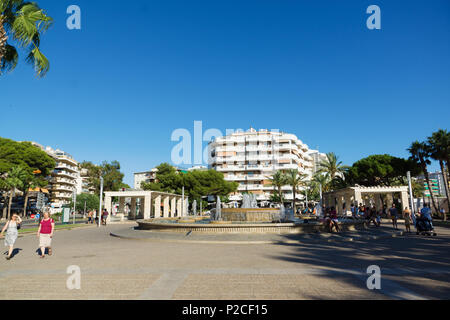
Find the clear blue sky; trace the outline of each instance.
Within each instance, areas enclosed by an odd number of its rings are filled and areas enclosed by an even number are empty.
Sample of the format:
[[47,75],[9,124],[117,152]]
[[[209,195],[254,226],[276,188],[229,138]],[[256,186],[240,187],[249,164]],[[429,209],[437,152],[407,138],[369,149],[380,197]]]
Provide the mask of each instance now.
[[[42,49],[51,61],[51,70],[44,79],[36,79],[30,66],[23,63],[11,74],[0,77],[1,113],[0,136],[18,140],[31,140],[70,152],[79,161],[88,160],[98,163],[104,160],[120,160],[127,183],[132,184],[132,172],[145,170],[170,159],[171,149],[176,143],[169,140],[175,128],[193,129],[193,120],[202,120],[204,128],[268,128],[294,133],[305,143],[324,152],[335,151],[347,165],[370,154],[386,153],[406,157],[406,149],[414,139],[421,140],[439,128],[450,129],[450,1],[368,1],[216,0],[165,1],[39,0],[39,4],[54,18],[55,23],[42,39]],[[82,9],[82,30],[66,29],[66,8],[73,3]],[[366,7],[375,3],[381,8],[382,30],[366,29]]]

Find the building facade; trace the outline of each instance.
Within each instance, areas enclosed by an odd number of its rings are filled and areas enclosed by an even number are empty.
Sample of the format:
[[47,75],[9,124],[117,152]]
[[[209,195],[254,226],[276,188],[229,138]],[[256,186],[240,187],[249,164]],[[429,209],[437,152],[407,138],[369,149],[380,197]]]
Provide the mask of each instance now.
[[[258,201],[263,205],[269,201],[274,189],[269,178],[278,170],[296,169],[300,174],[306,174],[310,180],[314,172],[314,158],[308,154],[310,148],[293,134],[263,130],[251,129],[245,132],[237,132],[223,137],[217,138],[209,143],[209,166],[214,169],[224,174],[225,180],[238,182],[239,186],[237,192],[229,196],[230,201],[241,201],[243,193],[254,193]],[[287,185],[282,187],[285,201],[293,200],[292,187]],[[304,197],[297,193],[295,198],[300,200]],[[321,158],[319,151],[317,159]]]
[[[429,178],[431,187],[431,191],[433,194],[433,196],[441,196],[445,197],[446,196],[445,187],[443,176],[441,172],[439,171],[435,171],[437,172],[430,172],[429,174]],[[423,183],[425,189],[424,193],[425,197],[430,197],[430,192],[425,176],[421,175],[423,176],[418,176],[417,179],[419,183]]]
[[80,175],[78,167],[78,162],[69,154],[59,149],[53,149],[50,147],[44,147],[38,143],[32,142],[33,145],[39,147],[56,161],[56,167],[49,178],[50,204],[51,208],[57,210],[61,208],[62,206],[70,203],[74,193],[77,192],[77,180]]

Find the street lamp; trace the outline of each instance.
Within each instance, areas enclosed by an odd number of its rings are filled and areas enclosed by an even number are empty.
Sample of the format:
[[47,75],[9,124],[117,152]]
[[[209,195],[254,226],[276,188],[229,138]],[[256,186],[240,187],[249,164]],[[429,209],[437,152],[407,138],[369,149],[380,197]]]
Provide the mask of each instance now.
[[99,211],[97,215],[98,219],[98,227],[100,227],[101,223],[102,204],[103,196],[103,186],[104,180],[103,182],[103,178],[101,175],[100,180],[100,196],[99,207]]

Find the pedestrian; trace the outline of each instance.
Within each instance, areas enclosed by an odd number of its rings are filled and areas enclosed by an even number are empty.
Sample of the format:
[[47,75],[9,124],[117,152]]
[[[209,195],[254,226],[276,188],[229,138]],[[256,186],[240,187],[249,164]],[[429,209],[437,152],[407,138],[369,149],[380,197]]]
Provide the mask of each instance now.
[[102,223],[102,224],[106,226],[106,221],[109,213],[108,212],[106,209],[104,209],[101,217]]
[[3,236],[4,231],[7,230],[6,233],[5,240],[4,242],[6,247],[9,247],[8,252],[6,259],[9,260],[11,259],[14,246],[16,240],[18,236],[18,229],[20,229],[20,224],[22,220],[17,214],[13,214],[10,219],[11,220],[7,221],[1,232],[1,236]]
[[390,215],[392,220],[393,226],[395,230],[398,230],[397,221],[398,215],[398,211],[395,205],[396,204],[392,204],[392,206],[389,210]]
[[93,211],[91,209],[88,214],[88,224],[92,224],[93,223],[92,219],[93,215]]
[[411,210],[410,212],[409,207],[405,207],[405,210],[403,211],[403,215],[405,223],[405,228],[408,233],[410,233],[411,232],[410,227],[412,218],[411,215]]
[[48,248],[48,255],[52,255],[52,250],[51,245],[53,234],[55,224],[54,220],[50,217],[49,212],[44,212],[42,221],[40,222],[39,227],[37,234],[37,235],[39,239],[39,245],[41,252],[41,258],[45,258],[45,249]]

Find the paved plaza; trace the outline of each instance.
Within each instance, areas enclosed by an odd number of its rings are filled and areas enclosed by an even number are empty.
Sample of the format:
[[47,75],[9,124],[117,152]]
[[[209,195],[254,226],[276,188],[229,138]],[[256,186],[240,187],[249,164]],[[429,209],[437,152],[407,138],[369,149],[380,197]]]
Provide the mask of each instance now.
[[[359,233],[328,236],[324,235],[297,237],[278,235],[277,242],[225,241],[170,241],[146,239],[134,240],[112,237],[110,233],[122,233],[134,224],[113,224],[102,228],[90,227],[57,231],[54,237],[54,254],[41,260],[36,252],[38,241],[36,235],[26,235],[19,238],[16,243],[17,253],[11,261],[7,261],[2,254],[0,261],[0,299],[245,299],[450,299],[450,229],[437,228],[438,237],[426,237],[413,234],[398,235],[385,223],[380,232],[371,229],[365,233]],[[381,290],[369,290],[366,285],[367,275],[366,270],[369,265],[378,265],[381,269]],[[67,268],[72,264],[81,268],[81,289],[68,290],[66,286]],[[383,235],[374,238],[373,234]],[[279,241],[283,236],[286,241]]]

